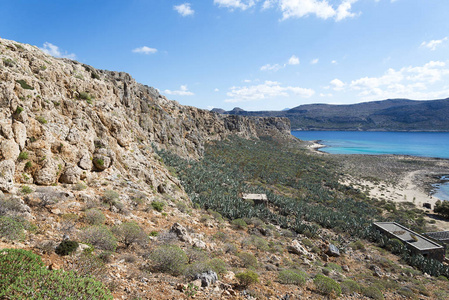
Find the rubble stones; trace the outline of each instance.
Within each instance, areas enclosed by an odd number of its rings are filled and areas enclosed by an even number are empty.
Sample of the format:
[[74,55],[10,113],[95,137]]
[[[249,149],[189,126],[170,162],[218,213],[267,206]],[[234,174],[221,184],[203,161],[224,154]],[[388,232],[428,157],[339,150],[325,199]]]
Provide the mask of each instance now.
[[203,273],[195,275],[196,279],[200,279],[202,284],[202,287],[207,287],[215,283],[218,279],[218,278],[217,274],[213,271],[208,271]]

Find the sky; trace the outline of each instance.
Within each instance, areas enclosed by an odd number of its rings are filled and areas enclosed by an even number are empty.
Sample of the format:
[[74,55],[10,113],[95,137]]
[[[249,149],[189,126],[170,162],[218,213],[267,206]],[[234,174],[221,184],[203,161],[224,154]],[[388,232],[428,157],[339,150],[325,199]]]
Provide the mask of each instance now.
[[449,1],[443,0],[186,0],[0,0],[0,37],[37,46],[53,56],[74,59],[100,69],[127,72],[139,82],[157,88],[163,95],[180,103],[206,109],[221,108],[228,110],[237,107],[247,110],[280,110],[310,103],[347,104],[393,98],[405,98],[419,100],[449,98]]

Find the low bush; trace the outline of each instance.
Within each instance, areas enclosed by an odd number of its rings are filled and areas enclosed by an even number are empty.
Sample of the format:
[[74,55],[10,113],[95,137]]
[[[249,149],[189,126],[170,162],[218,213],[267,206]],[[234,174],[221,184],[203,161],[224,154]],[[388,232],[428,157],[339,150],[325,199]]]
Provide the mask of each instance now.
[[99,282],[89,277],[81,277],[70,271],[47,270],[39,255],[20,249],[4,249],[0,251],[0,298],[11,299],[113,299],[111,293]]
[[188,262],[188,258],[182,249],[177,246],[173,245],[161,245],[153,250],[149,255],[149,259],[151,260],[153,269],[160,272],[164,272],[169,273],[173,275],[178,275],[182,273],[186,266]]
[[64,241],[63,241],[56,247],[55,252],[57,254],[61,256],[65,256],[68,255],[73,252],[77,249],[79,245],[78,242],[74,241],[66,240]]
[[361,251],[365,250],[365,246],[363,242],[359,240],[356,241],[351,243],[350,242],[349,247],[350,247],[354,250],[363,250]]
[[233,225],[238,229],[243,229],[247,228],[247,223],[242,219],[235,219],[230,223]]
[[41,116],[39,116],[36,118],[38,122],[42,124],[46,124],[47,123],[47,119],[46,121],[45,117]]
[[340,286],[343,294],[349,295],[353,293],[360,293],[361,289],[360,285],[356,282],[353,280],[347,279],[340,283]]
[[134,222],[126,222],[114,227],[113,231],[120,242],[122,242],[127,248],[132,244],[136,244],[142,246],[147,245],[148,241],[148,236],[138,224]]
[[90,209],[85,212],[85,218],[86,222],[92,225],[100,225],[104,223],[105,221],[105,217],[103,213],[100,210],[96,209],[92,208],[94,209]]
[[283,284],[293,284],[301,286],[305,284],[306,282],[306,277],[307,279],[306,273],[303,272],[299,270],[283,270],[279,272],[278,277],[278,281]]
[[242,252],[238,254],[238,256],[240,259],[244,268],[255,268],[258,266],[258,262],[256,257],[253,254],[245,252]]
[[7,216],[0,216],[0,237],[4,237],[8,240],[21,240],[25,237],[24,232],[25,227],[23,222],[19,219]]
[[341,294],[341,288],[339,284],[334,280],[328,277],[321,274],[318,274],[314,279],[313,281],[318,291],[319,292],[324,295],[328,295],[340,296]]
[[159,212],[162,212],[165,206],[165,203],[161,201],[155,201],[151,202],[151,207],[152,205],[153,209]]
[[250,270],[248,270],[243,272],[242,272],[235,275],[241,285],[245,287],[259,282],[259,278],[258,274]]
[[375,286],[367,286],[362,288],[362,294],[367,297],[377,300],[383,300],[384,298],[384,297],[381,291]]
[[111,232],[106,226],[102,225],[95,225],[86,228],[82,231],[80,240],[84,242],[88,243],[99,249],[111,251],[115,251],[117,244],[117,240]]
[[24,89],[34,90],[34,87],[33,87],[28,84],[27,83],[25,80],[16,80],[17,84],[18,82],[20,86]]
[[28,159],[28,152],[24,151],[20,152],[20,153],[18,157],[19,160],[24,160]]
[[29,194],[33,192],[33,190],[29,187],[25,185],[26,186],[22,186],[21,191],[23,194]]

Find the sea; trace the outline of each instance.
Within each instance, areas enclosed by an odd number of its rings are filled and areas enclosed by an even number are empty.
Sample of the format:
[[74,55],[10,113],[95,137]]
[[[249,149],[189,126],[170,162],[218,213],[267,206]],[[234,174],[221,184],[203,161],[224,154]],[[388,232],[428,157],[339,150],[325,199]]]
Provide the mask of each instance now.
[[[389,132],[355,131],[292,131],[292,135],[302,140],[315,141],[325,146],[318,150],[333,154],[356,154],[379,155],[386,154],[405,155],[440,158],[449,159],[449,133],[445,132]],[[442,177],[442,183],[435,185],[435,196],[440,199],[449,200],[449,169],[448,174]]]

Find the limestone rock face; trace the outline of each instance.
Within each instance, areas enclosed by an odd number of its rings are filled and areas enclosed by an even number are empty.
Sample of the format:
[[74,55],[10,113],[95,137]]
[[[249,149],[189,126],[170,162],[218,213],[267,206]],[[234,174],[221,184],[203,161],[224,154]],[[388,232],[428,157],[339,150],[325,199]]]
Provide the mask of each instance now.
[[15,164],[13,160],[2,160],[4,161],[0,161],[0,190],[4,192],[10,192],[13,190],[14,186],[14,182]]
[[[160,161],[153,148],[170,150],[183,157],[198,158],[204,154],[204,144],[212,140],[221,140],[232,134],[247,138],[270,134],[291,139],[288,119],[274,118],[252,118],[220,114],[182,105],[163,96],[154,88],[137,83],[128,73],[99,70],[72,60],[55,58],[30,45],[22,44],[19,50],[17,42],[0,39],[0,110],[0,159],[9,161],[7,169],[14,174],[1,181],[8,191],[11,178],[23,182],[23,173],[40,185],[49,185],[59,181],[63,183],[77,183],[80,179],[105,174],[117,173],[133,182],[141,182],[145,189],[172,194],[183,191],[181,186]],[[26,161],[16,160],[21,151],[26,151],[29,155]],[[14,64],[2,64],[10,59]],[[11,161],[16,164],[12,169]]]

